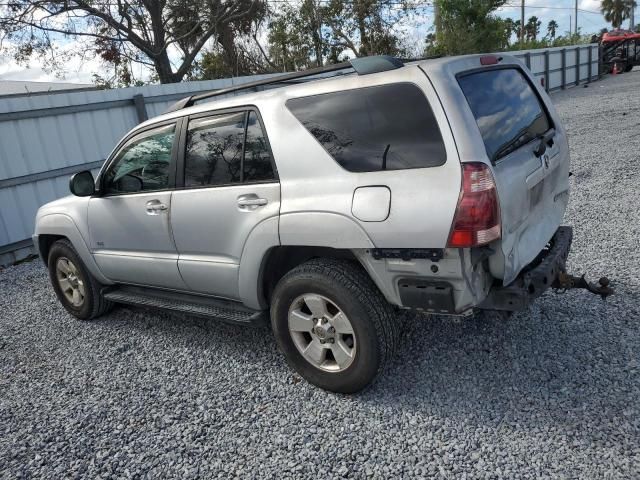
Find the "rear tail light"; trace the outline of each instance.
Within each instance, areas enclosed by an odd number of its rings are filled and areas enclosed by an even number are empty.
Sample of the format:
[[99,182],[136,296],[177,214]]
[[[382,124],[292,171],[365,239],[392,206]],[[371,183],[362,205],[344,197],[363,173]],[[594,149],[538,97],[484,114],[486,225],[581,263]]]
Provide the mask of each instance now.
[[462,185],[455,215],[453,227],[448,242],[448,247],[455,248],[465,248],[485,245],[501,237],[500,214],[495,182],[488,166],[482,163],[463,163],[462,168]]

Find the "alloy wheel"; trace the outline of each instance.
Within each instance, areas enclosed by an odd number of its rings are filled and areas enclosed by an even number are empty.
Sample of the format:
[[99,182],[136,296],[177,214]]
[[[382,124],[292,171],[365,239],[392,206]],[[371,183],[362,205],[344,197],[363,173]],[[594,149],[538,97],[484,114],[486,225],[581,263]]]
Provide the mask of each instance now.
[[335,303],[326,297],[318,294],[309,293],[297,297],[290,306],[288,316],[288,326],[291,337],[297,349],[308,362],[319,369],[330,372],[339,372],[347,369],[354,360],[356,352],[356,339],[353,328],[347,316]]

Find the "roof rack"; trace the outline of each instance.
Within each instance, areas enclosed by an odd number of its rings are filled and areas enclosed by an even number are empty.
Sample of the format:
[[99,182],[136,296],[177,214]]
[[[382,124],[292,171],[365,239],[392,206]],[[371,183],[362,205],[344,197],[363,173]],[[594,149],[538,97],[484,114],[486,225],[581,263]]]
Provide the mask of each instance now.
[[165,113],[176,111],[192,106],[198,101],[218,96],[236,92],[261,86],[272,85],[290,82],[294,80],[310,77],[326,73],[335,72],[348,69],[352,69],[359,75],[363,75],[390,70],[402,67],[404,64],[401,60],[390,56],[382,55],[380,56],[374,56],[357,58],[337,64],[281,75],[277,77],[256,81],[186,97],[173,104]]

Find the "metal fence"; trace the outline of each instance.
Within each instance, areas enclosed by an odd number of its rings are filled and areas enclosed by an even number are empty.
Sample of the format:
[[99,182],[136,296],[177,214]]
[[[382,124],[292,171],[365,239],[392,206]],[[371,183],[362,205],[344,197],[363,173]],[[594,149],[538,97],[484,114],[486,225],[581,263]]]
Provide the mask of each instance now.
[[[170,104],[188,95],[207,90],[213,90],[256,80],[265,76],[255,76],[231,79],[148,86],[111,90],[87,90],[0,97],[0,266],[12,263],[33,253],[31,238],[35,214],[40,205],[68,194],[68,179],[71,174],[82,170],[99,168],[113,147],[124,134],[138,123],[165,111]],[[508,52],[522,59],[537,77],[543,78],[548,91],[595,80],[598,74],[598,46],[579,46],[541,50]]]
[[542,80],[547,91],[554,91],[583,83],[590,82],[599,78],[599,45],[595,44],[550,48],[546,49],[505,52],[520,59],[527,65],[534,75]]

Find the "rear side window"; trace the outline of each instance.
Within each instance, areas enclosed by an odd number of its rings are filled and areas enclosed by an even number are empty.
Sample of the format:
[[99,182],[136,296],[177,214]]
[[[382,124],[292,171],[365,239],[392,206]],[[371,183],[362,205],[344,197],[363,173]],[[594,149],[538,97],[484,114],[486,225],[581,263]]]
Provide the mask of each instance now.
[[550,121],[537,95],[520,70],[512,68],[481,71],[460,77],[458,81],[474,116],[485,144],[486,150],[490,159],[495,160],[506,155],[546,132],[550,127]]
[[268,144],[257,115],[254,111],[248,111],[210,116],[189,121],[184,159],[185,167],[184,183],[186,187],[196,187],[237,184],[243,182],[260,182],[276,180]]
[[292,113],[342,167],[353,172],[365,172],[441,166],[446,160],[446,152],[440,131],[430,105],[421,90],[413,84],[404,83],[363,88],[287,100],[287,107]]
[[274,174],[272,166],[270,152],[263,132],[259,121],[255,112],[250,111],[247,122],[243,170],[245,182],[274,180]]
[[243,148],[245,121],[245,112],[196,119],[189,122],[187,134],[185,158],[185,186],[199,186],[233,184],[241,181],[241,164]]

